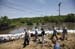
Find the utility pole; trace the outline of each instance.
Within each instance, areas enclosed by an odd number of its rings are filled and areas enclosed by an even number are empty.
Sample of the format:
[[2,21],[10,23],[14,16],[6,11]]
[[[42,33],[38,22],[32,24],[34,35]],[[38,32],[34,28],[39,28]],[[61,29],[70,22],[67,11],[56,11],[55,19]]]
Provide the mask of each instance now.
[[59,17],[60,15],[60,11],[61,7],[59,6],[61,6],[61,2],[60,1],[58,5],[59,9]]

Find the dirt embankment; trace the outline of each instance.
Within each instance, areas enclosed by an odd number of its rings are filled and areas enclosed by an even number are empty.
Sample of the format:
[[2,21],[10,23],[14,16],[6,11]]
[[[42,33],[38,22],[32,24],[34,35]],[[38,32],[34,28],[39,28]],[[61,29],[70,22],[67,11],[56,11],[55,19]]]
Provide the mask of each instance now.
[[[50,36],[52,35],[49,35],[45,36],[45,41],[46,41],[42,47],[42,44],[41,43],[37,44],[37,43],[32,41],[33,39],[32,37],[30,43],[30,44],[24,48],[23,47],[23,39],[21,39],[17,40],[4,43],[0,44],[0,49],[53,49],[54,44],[52,42],[50,39]],[[75,34],[69,34],[68,36],[68,40],[61,41],[60,39],[60,41],[61,49],[75,49]],[[40,39],[42,38],[40,37],[39,37]]]

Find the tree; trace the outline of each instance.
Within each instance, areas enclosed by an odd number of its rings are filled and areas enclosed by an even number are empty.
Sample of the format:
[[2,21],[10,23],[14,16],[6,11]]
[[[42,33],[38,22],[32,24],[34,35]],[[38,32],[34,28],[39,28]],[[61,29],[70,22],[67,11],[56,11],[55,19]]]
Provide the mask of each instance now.
[[3,16],[5,17],[1,17],[0,20],[0,29],[8,28],[10,25],[10,21],[7,16]]
[[75,22],[75,15],[73,14],[68,14],[65,20],[65,22]]

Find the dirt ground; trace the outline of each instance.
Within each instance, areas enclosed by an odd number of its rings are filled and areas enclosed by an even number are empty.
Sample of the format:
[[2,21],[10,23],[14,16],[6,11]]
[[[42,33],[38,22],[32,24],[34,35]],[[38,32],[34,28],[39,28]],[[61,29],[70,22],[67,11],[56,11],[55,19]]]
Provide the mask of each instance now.
[[[52,43],[51,38],[50,40],[51,35],[46,35],[45,38],[45,44],[44,42],[43,47],[41,43],[37,43],[33,41],[33,37],[31,37],[31,40],[29,45],[28,45],[24,48],[23,47],[23,39],[21,39],[17,40],[4,43],[1,43],[0,45],[0,49],[48,49],[53,49],[54,44]],[[61,49],[75,49],[75,34],[69,34],[68,36],[68,40],[63,40],[65,41],[60,40]],[[38,38],[41,39],[41,37]],[[59,35],[59,37],[60,37],[60,36]]]

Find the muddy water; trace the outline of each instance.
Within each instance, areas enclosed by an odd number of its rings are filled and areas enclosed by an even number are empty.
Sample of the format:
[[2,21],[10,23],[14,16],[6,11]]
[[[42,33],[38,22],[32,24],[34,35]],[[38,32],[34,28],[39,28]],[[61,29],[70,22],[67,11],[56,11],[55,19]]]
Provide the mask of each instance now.
[[5,30],[0,31],[0,34],[10,34],[19,33],[23,32],[25,27],[18,27],[20,28],[16,28]]
[[[31,26],[23,26],[11,29],[0,31],[0,34],[7,34],[11,33],[9,34],[13,33],[11,34],[15,33],[19,33],[24,32],[24,28],[27,28],[28,30],[31,29],[29,30],[34,30],[35,25]],[[41,25],[37,27],[41,28],[42,27],[46,30],[47,29],[51,30],[52,28],[52,26],[62,27],[63,24],[58,24],[52,23],[48,23],[45,25]],[[75,23],[65,23],[65,25],[68,29],[72,29],[75,30]]]

